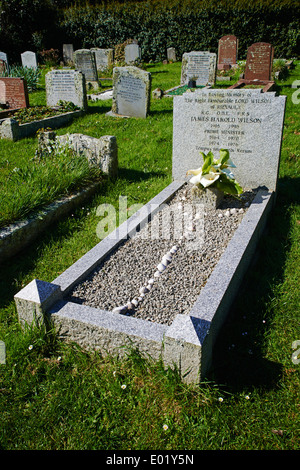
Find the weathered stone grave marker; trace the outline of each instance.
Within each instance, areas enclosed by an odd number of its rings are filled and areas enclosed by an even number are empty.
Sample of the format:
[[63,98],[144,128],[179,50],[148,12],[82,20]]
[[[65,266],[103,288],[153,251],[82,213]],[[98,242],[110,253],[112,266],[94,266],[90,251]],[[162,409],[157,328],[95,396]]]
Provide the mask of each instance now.
[[113,116],[122,116],[131,117],[146,118],[150,104],[151,74],[134,66],[128,66],[126,67],[115,67],[113,73],[113,87],[112,110],[107,114]]
[[247,53],[246,66],[245,70],[244,79],[240,79],[237,83],[229,88],[239,88],[246,85],[265,85],[263,91],[265,92],[271,89],[275,82],[271,80],[272,66],[273,65],[274,49],[272,45],[268,43],[259,42],[251,45],[248,49]]
[[167,58],[168,62],[176,62],[176,52],[174,47],[169,47],[171,48],[167,48]]
[[228,89],[224,90],[214,89],[205,89],[174,97],[173,138],[173,178],[177,180],[184,177],[188,169],[199,168],[202,164],[202,160],[199,154],[200,150],[206,154],[209,150],[217,154],[221,148],[228,149],[233,162],[236,166],[234,173],[237,179],[243,187],[253,189],[261,185],[266,187],[270,190],[275,190],[277,182],[286,96],[277,96],[271,92],[266,95],[262,93],[260,89]]
[[34,52],[30,51],[25,51],[25,52],[21,54],[21,59],[23,68],[24,67],[33,68],[37,68],[38,65],[37,62],[36,54]]
[[60,70],[53,70],[47,73],[45,78],[47,103],[48,106],[56,106],[59,101],[69,101],[83,110],[87,109],[87,100],[85,78],[83,72],[66,69],[62,69]]
[[193,51],[188,53],[184,53],[182,57],[181,82],[181,85],[187,85],[189,81],[193,79],[196,80],[196,86],[212,86],[215,84],[216,74],[216,54],[205,51]]
[[74,51],[73,44],[63,44],[63,60],[66,66],[67,65],[72,65],[74,62]]
[[226,70],[230,69],[232,65],[236,64],[238,52],[238,39],[233,35],[226,35],[219,39],[218,48],[218,70]]
[[87,49],[81,49],[74,52],[75,68],[80,71],[85,75],[86,85],[89,86],[89,84],[94,87],[98,87],[98,77],[96,65],[95,54],[91,51]]
[[141,59],[141,49],[139,45],[134,43],[133,43],[125,46],[125,63],[129,65],[132,64]]
[[98,71],[102,71],[109,68],[113,65],[114,57],[114,50],[111,48],[107,49],[95,48],[91,48],[90,50],[95,53],[96,67]]
[[0,103],[7,109],[18,109],[28,107],[29,103],[27,85],[26,81],[22,78],[8,77],[0,77]]

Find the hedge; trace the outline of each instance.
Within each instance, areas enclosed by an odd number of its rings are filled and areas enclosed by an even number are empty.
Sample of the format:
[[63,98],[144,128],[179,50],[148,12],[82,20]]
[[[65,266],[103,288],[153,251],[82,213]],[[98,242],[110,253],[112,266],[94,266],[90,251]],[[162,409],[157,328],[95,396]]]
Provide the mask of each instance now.
[[250,4],[246,2],[226,1],[212,1],[204,2],[192,0],[174,1],[157,1],[120,3],[116,1],[106,5],[98,6],[73,7],[65,10],[61,23],[61,27],[64,32],[65,41],[72,41],[75,48],[86,47],[114,47],[117,43],[122,43],[129,38],[137,39],[142,49],[142,56],[145,61],[154,60],[160,60],[166,58],[166,48],[174,47],[179,58],[186,52],[193,50],[209,50],[213,52],[217,52],[219,38],[227,34],[235,34],[239,39],[239,59],[245,59],[248,48],[252,43],[262,41],[272,43],[275,49],[275,57],[298,57],[300,40],[299,2],[291,1],[255,1]]

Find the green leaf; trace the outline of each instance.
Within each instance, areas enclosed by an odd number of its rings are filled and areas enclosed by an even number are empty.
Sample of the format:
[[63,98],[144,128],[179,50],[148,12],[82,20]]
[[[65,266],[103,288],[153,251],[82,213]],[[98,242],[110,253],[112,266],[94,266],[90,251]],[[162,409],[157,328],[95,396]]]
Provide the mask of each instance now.
[[230,155],[229,156],[229,151],[226,149],[221,149],[219,153],[220,154],[220,158],[218,159],[217,163],[222,165],[226,164],[227,160],[228,160]]
[[202,173],[203,175],[209,173],[211,167],[213,163],[214,157],[213,153],[211,151],[206,155],[202,152],[200,152],[204,160],[204,163],[202,167]]

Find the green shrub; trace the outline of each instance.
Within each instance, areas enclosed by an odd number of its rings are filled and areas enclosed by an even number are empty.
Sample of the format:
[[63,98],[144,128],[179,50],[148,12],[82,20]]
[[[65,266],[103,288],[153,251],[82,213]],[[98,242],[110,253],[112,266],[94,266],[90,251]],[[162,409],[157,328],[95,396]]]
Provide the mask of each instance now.
[[41,72],[39,68],[35,68],[18,66],[14,66],[10,67],[8,72],[4,72],[1,76],[12,77],[20,77],[25,79],[27,83],[28,91],[33,91],[37,89],[38,83],[41,76]]

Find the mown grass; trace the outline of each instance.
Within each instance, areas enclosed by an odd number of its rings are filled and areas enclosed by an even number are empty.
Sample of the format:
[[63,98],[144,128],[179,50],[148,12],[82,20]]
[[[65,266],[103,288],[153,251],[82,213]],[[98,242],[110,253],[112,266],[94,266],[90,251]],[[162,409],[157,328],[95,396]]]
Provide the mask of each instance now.
[[[293,103],[290,83],[299,77],[300,63],[285,82],[278,82],[278,91],[287,95],[287,103],[277,200],[265,234],[260,243],[255,263],[249,271],[216,345],[212,372],[200,386],[182,384],[176,371],[162,369],[162,365],[140,356],[135,350],[128,350],[125,358],[102,357],[101,351],[93,353],[59,341],[55,333],[33,328],[21,331],[12,296],[35,277],[49,282],[98,242],[96,208],[103,202],[109,202],[117,208],[119,195],[127,195],[129,205],[146,202],[171,181],[172,127],[172,100],[152,101],[150,115],[144,120],[107,118],[104,113],[110,109],[110,102],[90,105],[90,113],[57,132],[81,132],[95,136],[106,134],[116,135],[119,147],[120,176],[115,182],[108,181],[91,201],[54,226],[27,250],[1,267],[0,290],[0,338],[6,345],[6,364],[0,364],[0,407],[2,420],[0,430],[0,448],[4,450],[89,450],[93,449],[124,450],[296,450],[300,449],[299,416],[299,365],[292,361],[292,342],[300,339],[299,318],[300,211],[299,206],[299,105]],[[179,65],[166,66],[152,64],[153,87],[170,88],[179,83]],[[34,148],[34,139],[27,139],[20,148],[24,152]]]

